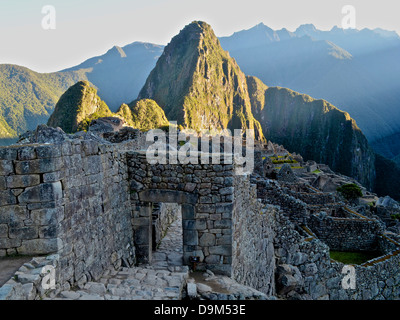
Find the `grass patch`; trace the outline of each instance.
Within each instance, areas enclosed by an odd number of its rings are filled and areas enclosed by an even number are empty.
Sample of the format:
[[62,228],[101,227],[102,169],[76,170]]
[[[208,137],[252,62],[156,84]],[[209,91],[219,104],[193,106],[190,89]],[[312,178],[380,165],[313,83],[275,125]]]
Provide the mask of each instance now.
[[345,264],[354,264],[358,265],[377,257],[381,255],[380,253],[375,251],[357,252],[352,252],[334,251],[330,251],[330,256],[333,260],[344,263]]

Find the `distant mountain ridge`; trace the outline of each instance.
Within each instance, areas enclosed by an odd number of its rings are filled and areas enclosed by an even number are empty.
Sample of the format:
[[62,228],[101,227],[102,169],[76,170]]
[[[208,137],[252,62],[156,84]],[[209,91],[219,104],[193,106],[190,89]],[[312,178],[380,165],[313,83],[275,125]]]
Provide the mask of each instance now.
[[87,78],[93,85],[97,87],[99,95],[105,101],[112,111],[117,111],[120,105],[127,102],[132,101],[137,98],[138,94],[144,83],[148,75],[156,63],[158,58],[162,54],[163,46],[149,43],[139,42],[135,42],[122,47],[114,46],[103,55],[89,59],[77,66],[63,70],[64,72],[80,70],[87,70],[85,74]]
[[[350,175],[369,187],[373,187],[375,175],[374,155],[365,137],[349,114],[341,111],[324,99],[315,99],[292,87],[295,91],[283,88],[290,86],[273,84],[275,75],[281,81],[291,80],[294,84],[316,90],[330,88],[335,97],[345,96],[351,101],[361,103],[365,107],[360,114],[372,119],[377,129],[390,117],[397,118],[396,109],[385,110],[396,103],[388,103],[392,99],[396,102],[396,97],[385,95],[385,102],[379,112],[370,106],[380,100],[373,90],[374,86],[382,87],[380,83],[372,81],[366,70],[353,63],[356,59],[354,53],[327,40],[317,40],[307,34],[300,37],[288,30],[274,31],[262,25],[256,27],[261,30],[253,38],[249,37],[249,46],[259,33],[268,35],[260,46],[255,46],[250,50],[239,47],[237,52],[247,53],[250,64],[260,61],[258,71],[267,69],[272,81],[267,83],[242,70],[242,63],[235,55],[235,47],[229,54],[221,48],[225,39],[218,39],[206,23],[197,22],[186,27],[165,47],[140,43],[122,48],[115,46],[104,55],[90,59],[80,65],[61,72],[67,79],[80,78],[95,86],[99,97],[104,101],[111,99],[115,104],[109,112],[130,112],[136,108],[138,116],[131,121],[139,122],[148,115],[164,122],[163,111],[169,120],[177,120],[183,125],[197,129],[204,127],[215,128],[255,128],[259,139],[265,134],[266,138],[284,142],[284,146],[318,161],[325,162],[335,170]],[[132,92],[138,88],[133,81],[143,75],[142,89],[137,99],[132,99],[128,92]],[[351,87],[350,75],[357,75],[356,79],[364,79],[363,86]],[[380,158],[380,171],[384,173],[387,167],[393,164]],[[396,41],[395,37],[379,32],[373,36]],[[34,86],[40,81],[41,77],[37,76],[24,81]],[[26,102],[26,96],[13,93],[12,98]],[[396,126],[386,125],[386,132],[396,132]],[[162,110],[150,115],[146,110],[158,108]],[[144,59],[134,59],[130,49]],[[119,101],[133,102],[118,108]],[[393,192],[393,185],[379,186]],[[302,32],[316,32],[311,28],[303,28]],[[14,72],[13,79],[18,82],[19,72]],[[134,104],[148,98],[150,103]],[[391,58],[390,51],[385,51],[385,57]],[[370,54],[362,58],[369,62]],[[48,109],[52,109],[52,102],[48,101]],[[43,100],[51,93],[45,91]],[[148,76],[145,69],[153,69]],[[393,85],[385,90],[392,92]],[[396,78],[391,72],[389,79]],[[50,81],[61,81],[54,75],[55,79]],[[6,77],[3,83],[9,85]],[[366,93],[364,86],[372,93]],[[187,32],[192,28],[195,32]],[[382,194],[392,194],[386,191]],[[37,92],[32,89],[28,92]]]
[[394,145],[384,139],[400,132],[400,38],[397,33],[380,29],[346,30],[336,27],[328,31],[321,31],[310,24],[299,26],[293,33],[285,29],[273,30],[261,23],[255,27],[237,32],[230,36],[220,38],[222,47],[230,52],[245,73],[259,78],[268,85],[286,87],[330,102],[351,115],[377,150],[388,150],[385,156],[400,154],[400,148],[393,149]]

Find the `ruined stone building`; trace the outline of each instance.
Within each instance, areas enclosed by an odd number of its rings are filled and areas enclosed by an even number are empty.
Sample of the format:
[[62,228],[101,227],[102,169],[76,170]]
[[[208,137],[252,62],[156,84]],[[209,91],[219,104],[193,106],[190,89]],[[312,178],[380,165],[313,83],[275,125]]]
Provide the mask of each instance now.
[[[322,192],[303,180],[299,180],[290,166],[284,165],[274,179],[267,178],[265,170],[272,172],[257,153],[256,170],[252,175],[235,175],[235,164],[226,164],[222,158],[220,164],[151,164],[146,157],[146,143],[144,134],[132,128],[97,136],[89,132],[67,135],[54,129],[40,127],[25,142],[0,149],[0,255],[4,257],[16,254],[33,256],[32,261],[20,269],[18,274],[1,287],[0,295],[3,299],[56,297],[60,292],[84,287],[88,283],[96,283],[110,268],[116,270],[152,264],[156,245],[166,230],[164,226],[174,220],[174,213],[180,215],[182,232],[182,264],[192,268],[195,261],[197,270],[226,276],[238,283],[255,289],[270,298],[289,299],[396,299],[400,296],[399,252],[400,248],[397,235],[390,233],[376,216],[362,214],[354,210],[334,193]],[[343,284],[345,265],[330,258],[330,250],[379,252],[379,256],[361,265],[354,265],[356,286],[348,288]],[[52,265],[56,271],[55,287],[45,291],[41,285],[44,275],[36,271],[46,265]],[[181,209],[165,211],[170,208],[170,204]],[[267,152],[272,152],[271,144]]]

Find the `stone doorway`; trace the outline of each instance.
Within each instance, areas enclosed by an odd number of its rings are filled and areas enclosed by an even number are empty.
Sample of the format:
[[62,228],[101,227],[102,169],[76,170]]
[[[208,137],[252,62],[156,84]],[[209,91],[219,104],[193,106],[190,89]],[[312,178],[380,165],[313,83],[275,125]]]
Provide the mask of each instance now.
[[177,204],[163,203],[156,203],[153,205],[152,220],[152,237],[153,241],[152,246],[152,254],[151,265],[158,269],[169,269],[182,266],[183,264],[183,232],[182,221],[181,206]]
[[[169,263],[177,265],[181,260],[183,265],[189,265],[191,256],[195,256],[194,248],[198,243],[198,234],[195,228],[195,208],[194,206],[197,202],[197,195],[179,191],[163,190],[146,190],[139,193],[139,197],[142,201],[138,203],[138,218],[134,219],[135,242],[137,253],[137,259],[139,264],[148,264],[159,263],[166,266],[168,262],[168,253],[170,256]],[[165,238],[160,242],[160,246],[157,250],[153,235],[154,230],[153,221],[153,210],[156,203],[160,203],[160,199],[165,204],[178,204],[181,212],[177,214],[177,219],[172,223]],[[165,258],[167,259],[163,264],[162,259]],[[182,258],[178,257],[181,253]]]

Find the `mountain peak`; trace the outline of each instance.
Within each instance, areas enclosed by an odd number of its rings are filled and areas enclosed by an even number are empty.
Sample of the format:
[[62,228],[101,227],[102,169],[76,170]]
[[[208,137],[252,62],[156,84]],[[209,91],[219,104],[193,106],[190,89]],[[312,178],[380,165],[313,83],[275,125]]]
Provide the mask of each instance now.
[[69,88],[60,98],[55,107],[54,111],[50,117],[47,124],[52,127],[60,127],[65,133],[72,133],[82,129],[83,121],[92,114],[96,113],[100,116],[109,116],[111,113],[107,105],[98,97],[96,89],[92,87],[88,81],[79,81]]
[[109,49],[105,55],[108,56],[115,56],[119,58],[124,58],[126,57],[126,53],[124,51],[121,47],[115,45],[110,50]]
[[186,41],[197,40],[199,40],[206,37],[212,37],[216,39],[217,38],[211,26],[205,22],[201,21],[194,21],[184,27],[179,34],[174,37],[171,41],[172,42],[175,38],[175,42],[178,39]]
[[312,24],[302,24],[296,29],[294,33],[298,35],[298,36],[311,35],[317,33],[319,30]]
[[196,130],[207,129],[227,129],[251,128],[256,130],[256,138],[262,138],[262,132],[251,114],[251,107],[247,89],[246,77],[241,71],[235,60],[225,51],[221,47],[220,43],[211,27],[206,22],[195,21],[188,25],[177,35],[170,42],[165,48],[155,67],[150,74],[144,86],[139,94],[138,99],[152,99],[164,110],[168,119],[176,121],[182,126]]

